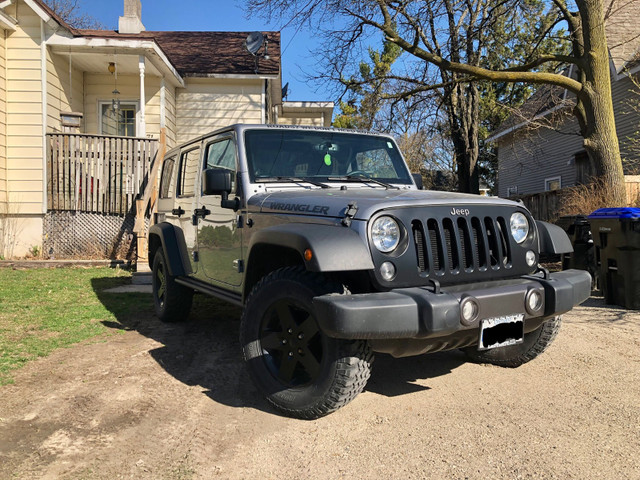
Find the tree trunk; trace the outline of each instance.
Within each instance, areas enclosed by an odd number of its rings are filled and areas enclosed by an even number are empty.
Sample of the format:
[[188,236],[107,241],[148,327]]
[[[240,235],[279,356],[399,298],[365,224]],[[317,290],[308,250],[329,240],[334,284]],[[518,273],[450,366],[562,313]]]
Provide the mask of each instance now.
[[455,94],[449,97],[452,104],[450,109],[454,112],[450,115],[456,120],[451,125],[451,137],[454,147],[458,181],[458,192],[479,194],[479,177],[477,169],[477,164],[479,152],[478,130],[479,120],[479,93],[474,83],[464,86],[458,85],[454,88]]
[[603,19],[604,15],[602,0],[576,0],[579,9],[583,28],[584,50],[582,76],[583,89],[579,94],[575,112],[580,124],[585,149],[594,165],[596,175],[608,191],[612,207],[626,207],[626,191],[615,121],[612,97],[609,58]]

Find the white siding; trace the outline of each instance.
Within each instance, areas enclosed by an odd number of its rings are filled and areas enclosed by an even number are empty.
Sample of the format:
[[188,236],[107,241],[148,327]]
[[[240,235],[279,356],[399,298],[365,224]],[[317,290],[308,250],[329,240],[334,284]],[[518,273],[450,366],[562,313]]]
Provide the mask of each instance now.
[[7,101],[6,105],[7,175],[7,198],[13,213],[24,214],[41,214],[43,206],[43,154],[41,58],[40,39],[40,20],[24,2],[19,1],[7,8],[7,13],[14,16],[18,10],[18,25],[15,32],[8,32],[6,43],[6,89]]
[[6,61],[5,38],[6,32],[0,29],[0,213],[6,212],[7,186],[7,167],[6,144]]
[[287,125],[319,126],[324,126],[324,118],[322,113],[302,113],[298,114],[284,114],[278,117],[278,124]]
[[264,82],[260,80],[242,80],[200,79],[188,78],[186,88],[178,88],[176,102],[176,126],[178,143],[182,143],[216,129],[237,123],[262,123],[263,105],[263,90]]
[[168,148],[172,148],[177,144],[176,123],[176,89],[165,81],[165,114],[166,128],[167,144]]
[[[48,50],[47,55],[47,95],[48,99],[47,112],[47,132],[62,132],[60,113],[72,111],[77,112],[82,112],[83,108],[83,85],[84,77],[82,72],[73,66],[73,61],[71,61],[71,79],[69,73],[69,58],[65,56],[52,54]],[[80,132],[84,132],[81,127]]]

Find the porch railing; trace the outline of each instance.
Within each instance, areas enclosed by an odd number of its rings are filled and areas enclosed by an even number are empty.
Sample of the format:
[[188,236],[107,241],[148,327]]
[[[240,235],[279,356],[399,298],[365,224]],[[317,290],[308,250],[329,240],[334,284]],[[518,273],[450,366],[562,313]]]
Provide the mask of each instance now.
[[82,134],[47,133],[47,179],[48,209],[124,215],[134,207],[136,197],[140,194],[158,147],[158,141],[153,139]]

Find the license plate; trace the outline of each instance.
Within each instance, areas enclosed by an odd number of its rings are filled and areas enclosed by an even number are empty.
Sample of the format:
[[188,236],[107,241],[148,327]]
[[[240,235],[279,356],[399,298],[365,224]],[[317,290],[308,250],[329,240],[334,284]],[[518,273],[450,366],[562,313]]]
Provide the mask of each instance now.
[[524,314],[515,314],[492,318],[482,320],[480,324],[480,334],[478,350],[486,350],[519,344],[523,342],[524,338]]

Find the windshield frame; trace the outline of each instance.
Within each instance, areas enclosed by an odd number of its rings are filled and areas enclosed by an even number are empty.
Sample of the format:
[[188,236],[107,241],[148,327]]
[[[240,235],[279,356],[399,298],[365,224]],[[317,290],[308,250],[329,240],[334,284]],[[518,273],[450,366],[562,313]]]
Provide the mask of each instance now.
[[[348,171],[341,174],[333,172],[328,172],[311,175],[303,174],[293,171],[289,171],[282,174],[275,174],[271,172],[266,172],[262,175],[255,174],[259,170],[254,163],[257,157],[253,157],[252,152],[251,137],[255,132],[266,133],[275,137],[280,136],[280,145],[284,145],[287,140],[286,135],[292,135],[291,141],[304,142],[304,137],[317,136],[319,146],[324,142],[330,145],[333,139],[337,145],[355,145],[362,139],[379,148],[357,152],[341,160],[342,166],[357,162],[355,155],[365,151],[386,150],[388,158],[386,161],[395,173],[395,177],[371,176],[371,184],[380,186],[382,183],[410,187],[415,185],[414,181],[402,154],[393,138],[389,136],[366,132],[328,128],[301,127],[270,127],[262,128],[258,127],[242,129],[242,146],[244,151],[250,184],[262,184],[273,183],[273,177],[293,177],[300,181],[293,182],[283,178],[281,184],[306,182],[312,184],[320,182],[325,183],[355,183],[348,176],[359,170]],[[337,138],[342,138],[342,142],[338,143]],[[288,155],[294,155],[293,151],[289,151]],[[276,158],[281,154],[279,149]],[[275,159],[272,165],[277,164]],[[331,165],[330,160],[326,165]],[[308,143],[311,149],[312,143]]]

